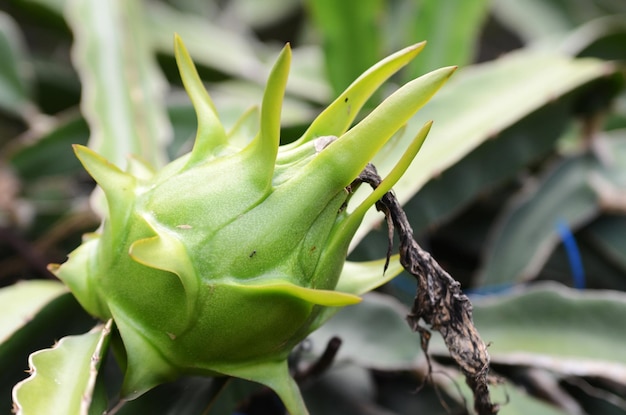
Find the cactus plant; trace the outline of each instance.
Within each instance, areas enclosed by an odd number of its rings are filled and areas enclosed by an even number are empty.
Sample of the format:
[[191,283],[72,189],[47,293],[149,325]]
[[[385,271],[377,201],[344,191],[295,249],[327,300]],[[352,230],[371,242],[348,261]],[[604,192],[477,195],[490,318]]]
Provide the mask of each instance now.
[[[378,63],[357,80],[319,116],[299,140],[280,147],[280,112],[292,54],[287,44],[270,73],[260,112],[250,111],[232,131],[226,132],[180,38],[175,39],[176,58],[183,82],[196,110],[198,121],[197,137],[192,151],[156,172],[141,160],[131,158],[125,172],[86,147],[75,146],[76,155],[103,191],[106,199],[106,212],[102,227],[70,255],[67,262],[50,268],[66,283],[86,311],[103,320],[113,319],[124,346],[126,368],[123,395],[131,399],[162,383],[184,374],[229,375],[260,382],[275,390],[292,414],[307,413],[301,396],[288,370],[287,357],[292,348],[342,306],[356,303],[365,286],[359,283],[348,292],[341,290],[342,269],[350,242],[366,211],[397,181],[419,149],[431,125],[426,123],[394,170],[377,190],[355,207],[349,204],[352,195],[350,184],[397,130],[429,99],[454,71],[454,67],[436,70],[403,86],[354,127],[349,128],[360,108],[381,83],[418,54],[425,44],[421,43],[405,49]],[[249,122],[259,126],[255,137],[242,136]]]

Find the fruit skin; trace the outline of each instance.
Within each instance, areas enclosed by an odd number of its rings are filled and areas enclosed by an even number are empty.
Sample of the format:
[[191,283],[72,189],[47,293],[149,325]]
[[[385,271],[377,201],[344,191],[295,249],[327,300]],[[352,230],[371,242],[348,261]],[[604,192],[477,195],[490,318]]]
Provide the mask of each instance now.
[[[288,372],[286,360],[291,349],[340,307],[358,302],[360,292],[336,292],[349,244],[366,210],[378,199],[369,198],[350,213],[346,207],[352,194],[346,188],[398,128],[444,83],[454,69],[444,68],[409,83],[377,108],[359,124],[346,132],[359,108],[386,78],[413,58],[424,45],[420,44],[397,53],[368,71],[318,117],[301,139],[287,146],[279,146],[280,113],[291,57],[289,46],[283,50],[269,77],[258,123],[258,134],[253,138],[242,137],[245,127],[226,133],[179,37],[175,42],[177,60],[183,81],[198,115],[198,134],[192,151],[156,172],[137,159],[130,159],[127,171],[123,171],[84,146],[73,146],[77,156],[107,197],[103,226],[70,255],[66,264],[50,266],[52,271],[67,284],[83,307],[95,317],[114,320],[124,346],[126,371],[122,394],[131,399],[159,384],[187,373],[232,375],[263,383],[277,391],[292,414],[307,413],[298,390]],[[429,124],[418,135],[415,147],[403,163],[406,168],[428,132]],[[383,183],[377,193],[389,190],[401,174]],[[255,111],[250,113],[239,124],[254,122]]]

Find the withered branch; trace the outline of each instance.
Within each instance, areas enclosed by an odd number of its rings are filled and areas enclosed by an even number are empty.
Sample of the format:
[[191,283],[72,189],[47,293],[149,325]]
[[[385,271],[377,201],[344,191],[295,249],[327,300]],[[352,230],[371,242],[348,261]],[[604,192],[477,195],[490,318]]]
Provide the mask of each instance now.
[[[439,331],[443,338],[451,356],[460,367],[466,378],[466,382],[474,393],[474,408],[479,415],[489,415],[498,413],[499,406],[491,402],[488,386],[488,375],[490,358],[485,344],[474,326],[472,318],[472,306],[468,298],[462,293],[459,282],[454,279],[425,251],[414,240],[413,231],[402,207],[392,192],[387,192],[376,204],[377,209],[385,214],[390,231],[390,245],[395,228],[399,236],[400,261],[405,270],[417,278],[417,294],[407,320],[412,329],[420,334],[422,342],[422,349],[427,353],[430,331],[419,323],[421,319],[433,330]],[[361,183],[366,183],[375,189],[382,181],[374,166],[369,164],[350,187],[354,189]]]

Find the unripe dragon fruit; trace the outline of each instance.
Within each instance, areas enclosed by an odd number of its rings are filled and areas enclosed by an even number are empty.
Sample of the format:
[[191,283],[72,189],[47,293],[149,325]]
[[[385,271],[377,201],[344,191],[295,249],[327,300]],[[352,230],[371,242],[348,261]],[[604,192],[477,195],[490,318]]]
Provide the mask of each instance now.
[[[182,42],[175,38],[176,57],[183,82],[198,116],[197,136],[192,152],[175,160],[158,172],[136,159],[131,159],[125,172],[84,146],[75,146],[76,155],[106,195],[107,210],[102,227],[70,255],[66,264],[50,266],[57,276],[66,283],[83,307],[91,314],[105,320],[113,318],[122,341],[126,357],[123,395],[131,399],[159,384],[185,374],[228,375],[263,383],[276,391],[292,414],[307,414],[298,389],[288,372],[287,358],[292,348],[322,323],[339,307],[356,303],[363,289],[342,282],[342,269],[351,240],[367,210],[396,182],[419,148],[431,124],[422,129],[394,171],[377,190],[354,208],[348,205],[351,195],[349,186],[376,153],[436,91],[455,69],[445,67],[408,83],[382,103],[357,125],[348,129],[365,101],[386,79],[416,56],[424,44],[415,45],[388,57],[363,74],[315,120],[301,138],[288,145],[279,146],[281,108],[291,59],[289,45],[283,49],[269,76],[260,112],[250,111],[230,132],[226,132]],[[258,131],[250,135],[252,125]]]

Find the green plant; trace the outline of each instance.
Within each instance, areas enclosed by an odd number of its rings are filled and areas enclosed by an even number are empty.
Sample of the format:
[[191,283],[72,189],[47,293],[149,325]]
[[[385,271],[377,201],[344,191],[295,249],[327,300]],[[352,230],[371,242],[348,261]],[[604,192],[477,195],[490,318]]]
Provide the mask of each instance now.
[[[349,203],[349,185],[379,149],[450,76],[454,68],[438,70],[404,86],[346,133],[359,109],[382,81],[415,56],[423,45],[408,48],[381,62],[359,78],[324,111],[297,142],[279,147],[281,105],[292,55],[286,46],[270,74],[258,121],[256,112],[246,113],[230,133],[226,133],[181,40],[176,41],[176,56],[183,80],[198,115],[198,131],[193,150],[155,173],[151,167],[133,159],[125,173],[86,147],[74,147],[78,157],[103,190],[108,207],[101,235],[93,235],[69,256],[67,263],[52,268],[57,276],[68,285],[85,310],[105,321],[112,318],[124,344],[126,368],[122,397],[135,398],[157,385],[186,373],[231,375],[259,382],[274,389],[293,415],[307,412],[287,368],[288,353],[339,307],[359,302],[358,295],[373,287],[371,282],[351,276],[352,287],[340,278],[348,246],[366,211],[401,177],[396,173],[356,208]],[[28,397],[44,386],[36,374],[16,390],[15,399],[21,410],[28,406]],[[430,124],[425,124],[399,166],[405,170],[425,138]],[[252,135],[241,124],[258,123],[258,131]],[[382,277],[374,287],[386,281]]]
[[[623,203],[620,199],[624,170],[623,1],[472,1],[460,7],[454,0],[344,1],[341,8],[323,0],[267,2],[232,0],[222,2],[13,0],[2,4],[0,58],[0,184],[6,185],[0,200],[0,278],[5,286],[0,292],[0,384],[2,412],[9,411],[11,389],[25,377],[28,355],[69,334],[53,352],[33,355],[34,366],[63,375],[78,388],[60,388],[38,398],[60,406],[76,393],[93,390],[91,412],[115,405],[122,375],[106,349],[124,350],[106,328],[82,335],[95,323],[59,282],[40,280],[12,283],[22,277],[44,276],[46,262],[61,262],[80,242],[80,234],[94,229],[100,219],[88,211],[85,196],[90,192],[69,144],[84,144],[118,166],[125,166],[130,152],[159,169],[190,149],[196,127],[193,107],[181,99],[171,46],[172,32],[180,32],[197,64],[227,132],[252,103],[260,102],[270,61],[280,52],[271,39],[292,40],[294,60],[284,100],[280,134],[283,145],[303,135],[320,110],[381,56],[424,38],[430,43],[421,55],[386,83],[402,84],[438,66],[460,65],[451,81],[375,155],[373,162],[386,177],[427,120],[436,120],[426,142],[393,191],[404,205],[417,236],[462,284],[473,292],[474,318],[506,387],[492,386],[496,401],[505,402],[500,413],[624,413],[623,329],[613,317],[624,313]],[[343,307],[290,355],[292,368],[302,370],[318,360],[333,337],[343,340],[331,368],[314,379],[298,379],[311,414],[412,413],[444,413],[438,395],[451,408],[467,406],[451,378],[462,384],[443,342],[433,335],[430,346],[435,372],[418,395],[408,393],[429,376],[418,338],[403,321],[415,287],[403,273],[355,305]],[[251,383],[233,379],[185,376],[114,408],[119,414],[132,413],[248,413],[261,405],[268,393]],[[382,216],[368,211],[348,248],[353,261],[380,257],[387,248],[387,231],[376,226]],[[357,274],[379,283],[382,265],[347,261],[341,278]],[[364,115],[388,93],[383,89],[364,106]],[[97,379],[90,370],[90,358],[102,363]],[[350,204],[358,206],[367,193],[353,193]],[[102,199],[93,205],[101,215],[107,212]],[[254,137],[255,123],[243,123],[251,132],[240,137]],[[64,58],[73,39],[72,65]]]

